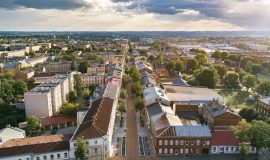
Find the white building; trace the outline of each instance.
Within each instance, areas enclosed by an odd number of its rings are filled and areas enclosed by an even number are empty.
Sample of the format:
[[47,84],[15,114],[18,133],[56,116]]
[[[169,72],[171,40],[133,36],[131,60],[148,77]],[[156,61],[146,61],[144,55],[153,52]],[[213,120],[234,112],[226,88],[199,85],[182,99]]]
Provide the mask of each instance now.
[[4,143],[9,140],[14,139],[21,138],[25,138],[25,131],[21,129],[16,127],[12,127],[9,125],[7,125],[7,127],[0,130],[0,145]]
[[58,113],[58,112],[61,107],[63,103],[67,101],[67,97],[69,92],[73,90],[73,85],[74,81],[73,77],[73,73],[72,73],[68,75],[57,75],[50,79],[33,89],[24,94],[25,107],[26,115],[27,117],[31,117],[33,115],[40,117],[44,117],[51,116],[54,114]]
[[[235,135],[233,130],[215,130],[211,132],[212,137],[211,142],[211,149],[210,153],[213,154],[239,154],[240,152],[240,141],[236,139]],[[248,146],[249,153],[256,153],[256,148],[249,145]]]
[[170,105],[170,101],[169,100],[166,93],[161,88],[157,87],[148,87],[150,88],[145,88],[144,91],[144,101],[146,106],[152,104],[156,102],[160,102],[167,105]]
[[50,160],[59,159],[63,160],[70,159],[69,156],[69,142],[70,136],[58,135],[52,135],[50,136],[42,136],[27,138],[18,139],[10,140],[0,146],[0,160]]

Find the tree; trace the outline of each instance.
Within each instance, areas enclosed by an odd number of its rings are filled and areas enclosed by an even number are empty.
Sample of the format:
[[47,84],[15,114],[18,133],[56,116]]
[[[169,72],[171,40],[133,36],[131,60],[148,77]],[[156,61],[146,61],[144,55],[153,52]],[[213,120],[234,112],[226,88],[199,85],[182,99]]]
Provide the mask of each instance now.
[[31,117],[27,119],[27,123],[29,131],[37,131],[41,126],[41,121],[38,117],[34,116]]
[[74,84],[75,82],[74,87],[77,94],[77,96],[81,97],[80,96],[82,95],[83,85],[81,78],[79,74],[75,74],[77,75],[74,75]]
[[132,89],[133,93],[134,92],[137,97],[142,97],[143,95],[143,89],[140,83],[138,82],[134,83],[133,82]]
[[188,74],[189,73],[193,73],[195,70],[196,68],[197,70],[198,65],[198,61],[196,59],[192,58],[188,58],[186,62],[186,66]]
[[127,94],[125,90],[122,89],[120,93],[120,98],[122,99],[126,99],[127,98]]
[[121,119],[122,121],[122,116],[125,111],[126,113],[126,107],[124,103],[122,102],[120,102],[117,109],[118,109],[118,110],[121,114]]
[[246,144],[247,143],[249,142],[249,131],[251,127],[251,125],[244,120],[240,121],[234,128],[234,133],[236,137],[240,142],[240,152],[243,160],[247,155],[248,153],[248,150]]
[[207,63],[208,59],[206,54],[199,53],[201,54],[197,54],[195,57],[195,58],[198,62],[199,65],[203,65]]
[[222,61],[223,61],[228,58],[228,54],[229,56],[228,52],[221,52],[221,53],[220,57]]
[[132,53],[133,49],[133,46],[131,42],[129,40],[128,42],[128,47],[129,53]]
[[135,101],[135,109],[140,112],[140,116],[141,115],[141,111],[145,109],[143,108],[145,108],[143,99],[141,97],[137,97]]
[[27,86],[25,82],[20,80],[19,81],[15,81],[13,85],[14,92],[14,96],[16,99],[21,98],[23,97],[24,93],[28,92],[27,91]]
[[213,66],[217,71],[221,79],[222,79],[225,74],[227,73],[228,69],[225,65],[221,64],[218,64]]
[[254,58],[247,56],[246,56],[242,58],[241,57],[240,64],[242,68],[246,68],[246,66],[248,63],[249,62],[253,62],[254,60]]
[[247,89],[248,92],[250,90],[248,89],[255,87],[256,83],[256,77],[252,75],[247,75],[243,77],[242,85],[246,87]]
[[77,63],[74,59],[71,64],[70,68],[72,71],[76,71],[78,68]]
[[89,99],[91,95],[91,91],[87,88],[85,88],[82,93],[82,95],[83,99],[88,100],[89,100]]
[[263,96],[269,96],[270,94],[270,81],[268,80],[261,80],[258,85],[257,84],[255,91],[256,89],[256,92]]
[[125,74],[129,74],[129,68],[128,64],[125,64],[124,66]]
[[266,123],[262,121],[259,121],[255,120],[251,122],[251,128],[249,129],[250,141],[251,145],[255,147],[256,147],[256,159],[258,158],[258,154],[261,148],[265,148],[269,147],[270,141],[270,126]]
[[87,152],[88,148],[86,143],[83,137],[79,138],[76,140],[77,147],[75,153],[76,160],[83,160],[85,159],[85,155]]
[[182,71],[182,62],[180,60],[176,60],[175,63],[175,65],[174,70],[178,72],[178,73]]
[[261,67],[262,66],[258,64],[254,64],[251,66],[251,70],[250,70],[252,74],[256,75],[256,74],[260,73],[262,69]]
[[212,68],[204,68],[202,69],[197,69],[195,72],[195,77],[199,85],[204,86],[211,88],[215,87],[215,85],[216,87],[219,81],[219,76],[216,70]]
[[76,102],[76,101],[78,97],[76,92],[74,91],[70,91],[68,95],[68,98],[69,102]]
[[122,80],[122,86],[125,90],[126,89],[129,82],[129,77],[127,75],[123,75]]
[[78,71],[82,73],[87,73],[87,69],[90,65],[88,61],[84,60],[86,61],[81,62],[78,67]]
[[239,111],[239,115],[244,118],[247,122],[250,122],[256,119],[257,119],[258,115],[258,114],[254,108],[246,108],[248,107],[244,108]]
[[215,51],[211,56],[211,57],[217,59],[215,60],[219,60],[221,57],[221,52],[219,51]]
[[80,105],[76,103],[77,104],[73,103],[64,103],[62,107],[63,108],[61,108],[59,113],[62,114],[70,116],[74,118],[76,118],[77,110],[79,107],[80,109]]
[[226,74],[223,81],[224,85],[225,86],[229,88],[233,88],[235,89],[240,87],[239,83],[240,85],[239,77],[238,73],[232,72],[230,72]]

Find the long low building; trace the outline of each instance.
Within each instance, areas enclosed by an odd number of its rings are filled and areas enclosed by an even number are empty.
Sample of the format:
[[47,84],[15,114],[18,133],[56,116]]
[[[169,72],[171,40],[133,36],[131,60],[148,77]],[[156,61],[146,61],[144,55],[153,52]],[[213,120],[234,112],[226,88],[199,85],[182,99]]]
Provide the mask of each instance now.
[[28,138],[16,139],[10,140],[0,146],[0,160],[43,160],[62,159],[60,160],[70,159],[69,154],[69,140],[71,136],[57,135],[53,135],[51,136],[41,136]]

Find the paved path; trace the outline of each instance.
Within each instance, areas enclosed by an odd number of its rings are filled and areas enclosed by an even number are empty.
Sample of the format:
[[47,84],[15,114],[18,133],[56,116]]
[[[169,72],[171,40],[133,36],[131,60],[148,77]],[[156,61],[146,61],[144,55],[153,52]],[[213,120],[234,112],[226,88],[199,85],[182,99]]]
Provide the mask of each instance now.
[[128,92],[127,111],[127,159],[130,160],[135,160],[139,159],[138,145],[138,138],[136,120],[136,113],[134,105],[134,97],[132,96],[131,85],[130,83],[128,86]]

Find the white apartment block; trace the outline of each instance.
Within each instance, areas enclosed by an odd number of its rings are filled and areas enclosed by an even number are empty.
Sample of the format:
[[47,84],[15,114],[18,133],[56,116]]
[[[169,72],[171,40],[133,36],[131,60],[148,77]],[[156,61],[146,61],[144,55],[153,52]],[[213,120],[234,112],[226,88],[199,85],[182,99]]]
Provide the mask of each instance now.
[[26,117],[30,117],[34,115],[40,117],[44,117],[51,116],[59,111],[64,102],[68,101],[67,100],[68,93],[74,88],[73,85],[74,81],[73,77],[74,73],[72,73],[68,75],[57,75],[50,79],[33,89],[24,94],[25,105]]

